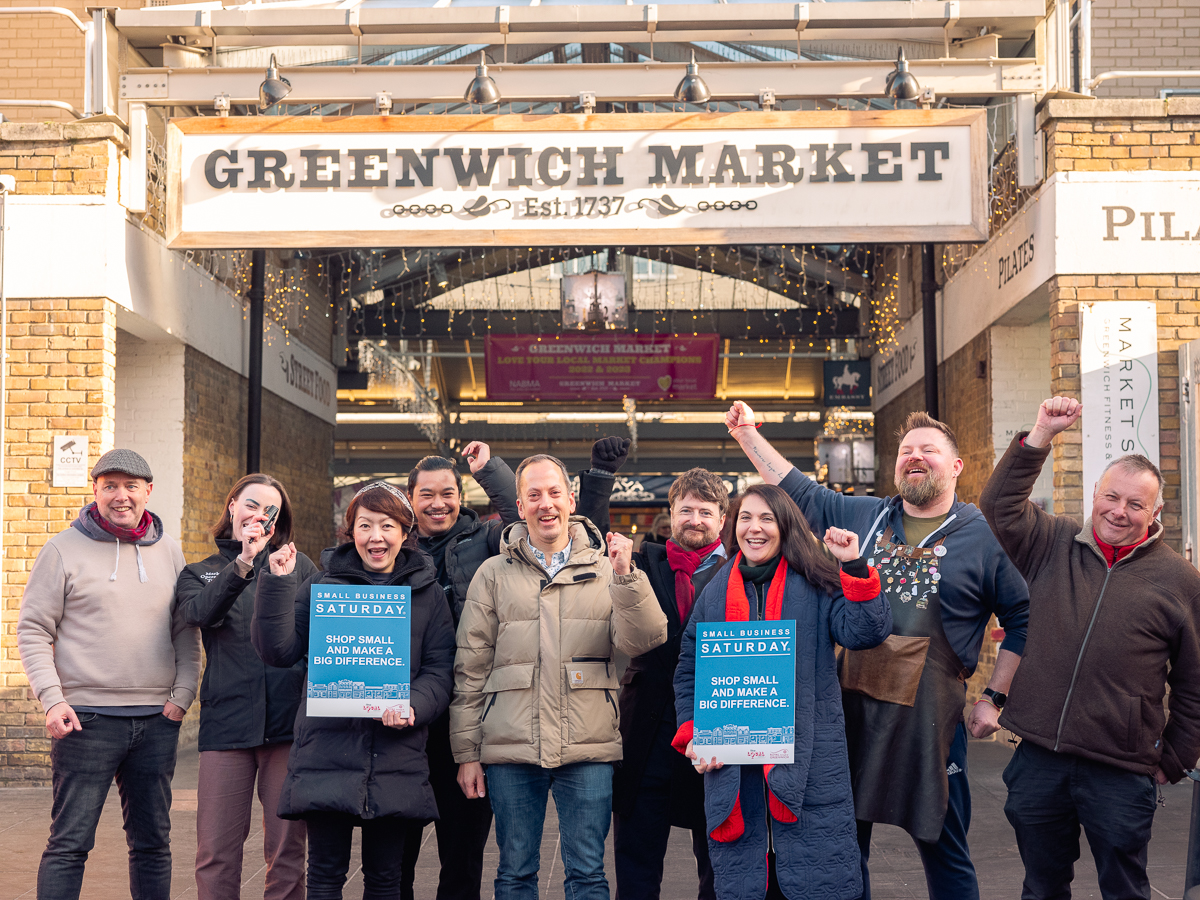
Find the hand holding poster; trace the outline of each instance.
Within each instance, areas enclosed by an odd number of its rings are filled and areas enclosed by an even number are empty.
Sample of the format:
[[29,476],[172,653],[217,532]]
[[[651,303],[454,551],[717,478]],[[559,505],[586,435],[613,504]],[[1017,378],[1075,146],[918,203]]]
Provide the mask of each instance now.
[[309,658],[306,710],[309,716],[381,718],[385,709],[395,709],[401,718],[409,717],[410,664],[410,609],[411,591],[409,587],[316,584],[311,587],[310,603]]
[[728,764],[770,763],[790,764],[794,760],[795,620],[698,623],[693,747],[698,757]]

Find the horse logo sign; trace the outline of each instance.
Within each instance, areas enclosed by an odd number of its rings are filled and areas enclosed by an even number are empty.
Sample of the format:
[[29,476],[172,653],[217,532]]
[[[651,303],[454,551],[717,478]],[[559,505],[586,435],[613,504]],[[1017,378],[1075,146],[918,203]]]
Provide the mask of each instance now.
[[825,407],[846,406],[866,406],[870,404],[871,369],[869,360],[827,360],[824,364],[824,403]]

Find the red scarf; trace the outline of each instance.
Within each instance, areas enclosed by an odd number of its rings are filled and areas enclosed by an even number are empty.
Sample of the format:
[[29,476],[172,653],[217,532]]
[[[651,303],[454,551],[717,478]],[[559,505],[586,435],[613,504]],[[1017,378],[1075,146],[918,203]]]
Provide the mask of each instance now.
[[153,521],[149,512],[144,510],[138,525],[131,529],[123,528],[108,521],[100,514],[96,505],[92,504],[89,508],[89,515],[92,521],[108,533],[114,536],[120,541],[134,543],[143,539],[146,535]]
[[695,598],[695,589],[692,579],[699,566],[720,544],[720,539],[695,551],[688,550],[679,545],[673,540],[667,540],[666,549],[669,565],[675,575],[675,597],[681,624],[686,626]]
[[[726,592],[726,621],[749,621],[749,607],[742,575],[738,566],[742,556],[739,550],[732,564]],[[780,620],[787,569],[787,560],[781,557],[777,568],[772,578],[767,597],[764,620]]]

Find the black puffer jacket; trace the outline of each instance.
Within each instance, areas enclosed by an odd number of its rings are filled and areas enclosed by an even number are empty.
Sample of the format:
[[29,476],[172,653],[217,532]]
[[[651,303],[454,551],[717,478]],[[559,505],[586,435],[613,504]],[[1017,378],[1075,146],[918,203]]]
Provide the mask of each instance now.
[[[450,701],[455,639],[450,613],[429,556],[404,546],[397,557],[389,585],[411,587],[410,696],[417,725],[398,730],[368,718],[308,717],[301,703],[295,721],[295,736],[278,812],[284,818],[302,818],[308,812],[341,812],[367,819],[391,816],[427,821],[437,818],[437,808],[429,781],[425,749],[427,725],[445,711]],[[263,659],[275,666],[307,665],[310,589],[313,584],[370,584],[352,541],[322,555],[327,571],[307,579],[297,590],[294,583],[264,571],[259,579],[252,630],[253,645]]]
[[[257,575],[267,564],[270,549],[264,549],[254,561],[254,572],[247,578],[240,577],[235,561],[243,546],[241,541],[217,539],[217,552],[203,561],[186,566],[177,580],[177,603],[189,626],[200,628],[207,660],[200,692],[201,708],[199,738],[200,751],[243,749],[292,740],[296,711],[304,688],[304,666],[301,661],[286,669],[266,665],[254,651],[250,635]],[[294,588],[317,572],[317,567],[308,557],[298,553],[295,570],[289,578]]]

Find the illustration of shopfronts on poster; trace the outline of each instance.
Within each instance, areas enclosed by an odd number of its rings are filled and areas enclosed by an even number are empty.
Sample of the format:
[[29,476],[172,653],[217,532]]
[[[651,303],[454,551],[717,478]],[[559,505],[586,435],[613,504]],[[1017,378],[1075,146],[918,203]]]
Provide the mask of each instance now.
[[384,709],[395,709],[404,718],[409,716],[410,684],[410,587],[350,585],[312,585],[310,597],[309,659],[306,708],[308,716],[381,718]]
[[792,763],[794,758],[795,620],[776,621],[698,623],[696,645],[696,681],[693,744],[698,756],[727,764]]

